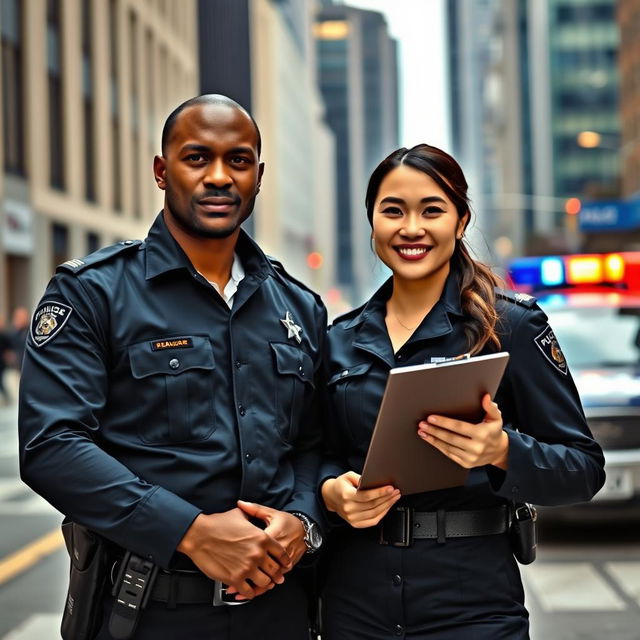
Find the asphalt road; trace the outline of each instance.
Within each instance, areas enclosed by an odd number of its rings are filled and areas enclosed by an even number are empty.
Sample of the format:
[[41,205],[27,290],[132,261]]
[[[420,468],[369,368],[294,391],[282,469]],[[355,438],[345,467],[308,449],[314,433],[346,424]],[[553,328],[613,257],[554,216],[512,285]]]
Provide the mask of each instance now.
[[[624,523],[612,523],[597,527],[592,525],[572,526],[561,525],[541,527],[538,557],[535,563],[522,569],[532,622],[531,640],[640,640],[640,521]],[[16,409],[0,407],[0,640],[45,640],[59,638],[59,622],[66,591],[68,560],[57,532],[62,516],[21,483],[18,476],[16,422]]]

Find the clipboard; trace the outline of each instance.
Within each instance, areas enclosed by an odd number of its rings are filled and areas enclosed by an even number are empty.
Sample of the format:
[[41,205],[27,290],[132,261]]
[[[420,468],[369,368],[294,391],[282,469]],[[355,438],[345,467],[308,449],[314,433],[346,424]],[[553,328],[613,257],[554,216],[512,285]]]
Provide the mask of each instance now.
[[484,415],[480,400],[487,393],[494,397],[509,359],[507,351],[432,364],[391,368],[362,472],[359,489],[367,489],[389,484],[401,490],[404,495],[464,485],[469,471],[450,459],[417,435],[417,423],[431,414],[438,414],[474,423],[480,422]]

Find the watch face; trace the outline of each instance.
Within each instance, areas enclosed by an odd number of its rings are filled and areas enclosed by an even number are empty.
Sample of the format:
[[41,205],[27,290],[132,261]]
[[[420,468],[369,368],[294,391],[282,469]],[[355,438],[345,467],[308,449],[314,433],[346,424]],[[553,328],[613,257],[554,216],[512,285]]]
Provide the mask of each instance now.
[[314,523],[312,523],[309,528],[308,533],[308,538],[310,547],[315,550],[319,549],[322,544],[323,539],[318,526]]

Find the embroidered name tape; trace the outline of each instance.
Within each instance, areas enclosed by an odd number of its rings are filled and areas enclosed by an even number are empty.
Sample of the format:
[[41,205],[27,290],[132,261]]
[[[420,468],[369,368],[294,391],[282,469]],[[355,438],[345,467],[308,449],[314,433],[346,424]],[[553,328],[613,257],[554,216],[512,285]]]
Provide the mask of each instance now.
[[193,347],[192,339],[188,337],[182,337],[180,338],[176,338],[155,340],[151,342],[151,347],[153,351],[156,351],[168,349],[174,349],[189,348]]
[[36,310],[33,316],[30,329],[31,337],[33,342],[36,347],[41,347],[52,340],[57,335],[58,335],[67,322],[73,310],[69,305],[54,301],[43,301]]

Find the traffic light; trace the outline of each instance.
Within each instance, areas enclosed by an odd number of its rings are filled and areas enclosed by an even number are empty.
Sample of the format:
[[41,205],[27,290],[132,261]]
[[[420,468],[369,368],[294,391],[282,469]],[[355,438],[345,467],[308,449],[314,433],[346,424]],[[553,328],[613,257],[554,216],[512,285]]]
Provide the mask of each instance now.
[[565,202],[565,213],[568,215],[576,215],[580,213],[581,207],[581,202],[579,198],[574,197],[568,198]]

